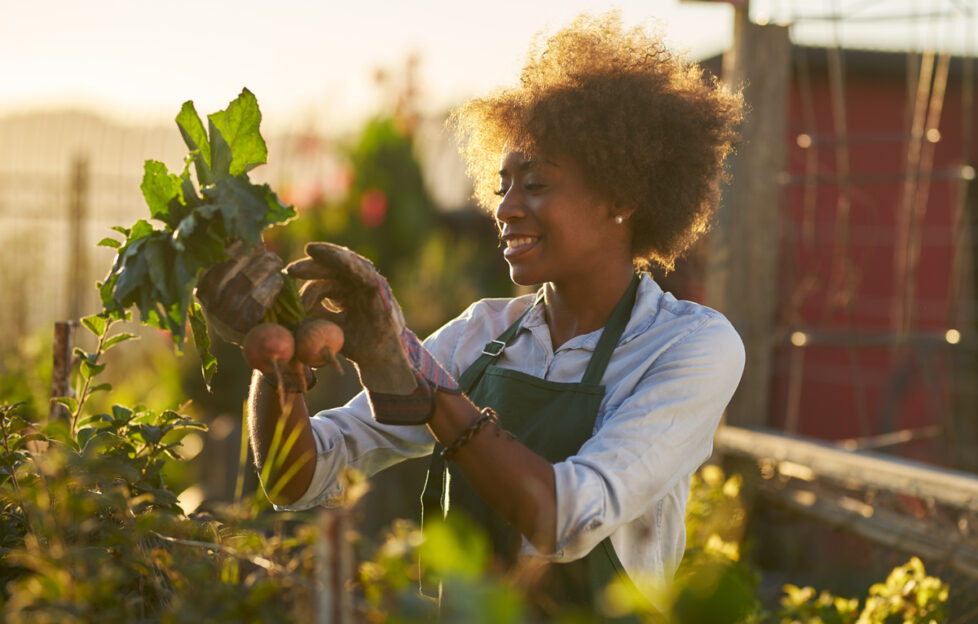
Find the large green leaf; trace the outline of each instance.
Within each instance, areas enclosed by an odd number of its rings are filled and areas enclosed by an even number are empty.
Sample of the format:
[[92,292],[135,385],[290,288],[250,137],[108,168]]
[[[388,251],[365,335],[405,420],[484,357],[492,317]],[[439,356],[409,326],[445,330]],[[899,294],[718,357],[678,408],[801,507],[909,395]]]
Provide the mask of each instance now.
[[212,170],[215,180],[219,180],[231,175],[230,171],[233,159],[232,149],[225,139],[221,131],[215,126],[212,115],[209,119],[209,135],[212,147]]
[[120,269],[114,282],[114,301],[123,308],[130,303],[129,296],[144,284],[148,275],[145,257],[135,252],[141,249],[146,239],[141,239],[129,244],[127,251],[131,259]]
[[242,239],[252,246],[258,242],[262,231],[265,226],[265,215],[268,208],[262,189],[250,183],[245,176],[221,178],[212,186],[204,190],[205,198],[213,202],[218,208],[223,219],[227,237],[231,240]]
[[188,171],[185,171],[181,177],[181,188],[183,203],[189,208],[193,208],[199,206],[202,202],[198,196]]
[[261,187],[265,198],[268,209],[264,219],[266,226],[279,223],[284,223],[290,220],[296,216],[294,208],[283,203],[272,189],[266,183]]
[[213,204],[203,204],[184,219],[173,235],[174,246],[187,257],[188,265],[192,265],[200,269],[205,269],[226,259],[226,238],[224,225],[219,215],[219,207]]
[[144,176],[140,187],[150,210],[152,217],[164,222],[172,228],[175,222],[170,210],[171,202],[179,202],[181,195],[180,185],[181,181],[179,177],[168,172],[166,167],[163,163],[152,160],[147,160],[144,165]]
[[204,127],[196,111],[192,101],[186,101],[175,119],[184,140],[193,157],[199,183],[205,185],[212,183],[211,166],[211,148]]
[[214,128],[218,130],[230,149],[233,156],[230,162],[229,173],[234,176],[244,173],[267,161],[267,148],[259,130],[261,115],[255,96],[245,87],[241,93],[225,110],[210,114],[208,118]]
[[160,238],[155,238],[144,245],[143,252],[145,257],[150,278],[153,286],[161,292],[161,300],[166,300],[169,294],[168,287],[167,275],[171,267],[166,249],[167,241]]

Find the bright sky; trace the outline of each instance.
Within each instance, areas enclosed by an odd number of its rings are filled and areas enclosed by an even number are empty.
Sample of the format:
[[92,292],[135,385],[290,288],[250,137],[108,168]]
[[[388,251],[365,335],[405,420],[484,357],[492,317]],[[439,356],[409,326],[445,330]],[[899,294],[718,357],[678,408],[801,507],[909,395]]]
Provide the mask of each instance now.
[[[618,6],[626,24],[661,25],[672,46],[699,58],[721,52],[730,44],[733,9],[727,4],[670,0],[494,0],[488,3],[460,0],[175,0],[0,0],[0,114],[40,108],[85,107],[133,121],[170,121],[184,99],[193,99],[201,111],[219,110],[246,85],[258,96],[268,127],[315,124],[326,129],[362,118],[377,106],[372,76],[378,66],[398,71],[411,51],[420,55],[419,80],[424,109],[440,109],[515,79],[530,39],[540,30],[557,28],[581,12],[599,13]],[[839,36],[845,41],[899,49],[935,41],[974,53],[975,0],[753,0],[754,20],[797,20],[803,11],[809,16],[841,13],[853,18],[839,26],[817,19],[798,20],[791,33],[796,40],[825,43]]]

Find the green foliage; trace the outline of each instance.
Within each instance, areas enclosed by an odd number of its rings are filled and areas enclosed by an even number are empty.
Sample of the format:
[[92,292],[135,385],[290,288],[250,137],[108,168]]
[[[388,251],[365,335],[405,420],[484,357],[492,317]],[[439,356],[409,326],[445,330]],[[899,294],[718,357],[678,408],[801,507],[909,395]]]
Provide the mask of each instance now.
[[112,333],[113,320],[96,316],[81,321],[98,343],[93,352],[79,350],[76,395],[57,399],[71,414],[42,426],[29,417],[25,403],[0,406],[0,618],[5,622],[304,621],[310,617],[313,591],[310,581],[314,564],[314,531],[301,528],[289,535],[266,520],[232,508],[223,512],[220,522],[214,515],[184,516],[175,495],[164,482],[163,467],[167,459],[176,459],[182,437],[204,426],[173,410],[154,411],[115,404],[105,411],[90,411],[92,393],[111,390],[97,379],[104,369],[104,352],[132,338],[126,333]]
[[351,246],[372,259],[379,270],[389,276],[396,265],[412,264],[417,257],[435,222],[435,209],[424,185],[421,168],[415,156],[412,137],[399,129],[393,118],[375,118],[367,123],[347,155],[353,172],[351,187],[347,196],[336,208],[345,213],[344,227],[336,233],[339,243]]
[[[115,404],[106,410],[91,409],[93,394],[107,390],[99,380],[106,362],[105,352],[131,339],[103,317],[88,317],[82,323],[97,343],[95,350],[79,352],[76,399],[62,401],[73,418],[41,427],[28,418],[25,404],[0,406],[0,588],[0,615],[9,622],[57,622],[308,621],[314,617],[317,528],[309,522],[292,526],[257,512],[257,504],[235,505],[187,517],[163,479],[162,462],[175,457],[181,438],[203,426],[173,410],[152,410]],[[459,519],[427,525],[423,537],[417,525],[399,519],[379,542],[362,541],[354,595],[357,621],[411,624],[433,621],[437,602],[418,591],[422,585],[433,596],[442,582],[441,622],[511,624],[549,621],[569,624],[631,614],[643,622],[667,623],[720,622],[758,623],[769,621],[755,600],[757,574],[740,558],[744,516],[739,498],[740,478],[708,465],[692,479],[686,522],[689,534],[688,549],[674,582],[667,585],[637,578],[635,584],[616,582],[607,587],[600,613],[593,616],[560,610],[541,620],[528,603],[519,574],[496,567],[483,532]],[[861,612],[858,599],[847,599],[787,585],[780,615],[783,623],[824,624],[921,623],[943,621],[948,589],[940,580],[927,576],[919,560],[913,559],[872,589]],[[367,488],[361,474],[346,475],[344,507],[351,507]],[[656,596],[667,613],[652,613],[637,586]]]
[[692,476],[685,520],[687,535],[686,550],[673,582],[664,585],[660,579],[635,579],[635,585],[619,581],[606,590],[606,601],[612,613],[636,613],[647,619],[656,617],[655,613],[649,611],[648,600],[638,594],[639,588],[648,594],[656,597],[656,603],[664,607],[668,613],[659,616],[664,621],[677,624],[706,622],[717,623],[743,623],[761,621],[763,614],[755,594],[760,575],[748,564],[741,560],[741,542],[744,532],[746,516],[739,494],[743,479],[738,475],[726,476],[718,466],[708,465]]
[[[243,241],[249,248],[260,242],[262,231],[268,226],[289,220],[295,214],[292,208],[283,204],[269,186],[251,184],[247,172],[266,161],[267,150],[259,129],[261,115],[254,95],[246,89],[225,109],[209,115],[207,132],[191,102],[185,103],[175,119],[189,151],[184,169],[179,176],[169,173],[163,163],[150,160],[145,163],[141,188],[152,218],[163,225],[158,229],[142,218],[130,228],[112,228],[124,236],[124,240],[104,239],[100,244],[118,249],[112,269],[99,287],[105,313],[113,318],[122,318],[128,308],[137,306],[142,323],[170,331],[177,346],[182,345],[195,282],[202,271],[227,259],[226,248],[235,241]],[[195,167],[197,184],[190,177],[190,163]],[[214,371],[205,367],[206,378]],[[198,326],[203,317],[194,317]]]
[[812,587],[799,588],[793,585],[786,585],[782,602],[781,621],[785,624],[799,623],[804,624],[929,624],[945,621],[949,587],[938,578],[928,576],[920,559],[913,557],[907,563],[892,570],[885,581],[871,586],[861,611],[858,599],[838,598],[825,590],[817,595]]
[[811,624],[854,624],[859,614],[859,600],[841,598],[823,590],[816,595],[816,590],[812,587],[800,588],[794,585],[789,584],[784,586],[784,595],[781,601],[782,608],[781,612],[782,622],[795,622]]
[[47,403],[39,398],[47,395],[50,389],[52,362],[52,334],[46,327],[43,331],[19,337],[15,348],[0,352],[0,399],[8,404],[22,403],[18,410],[25,418],[35,421],[49,410]]
[[[520,569],[503,571],[491,561],[489,545],[483,532],[461,518],[451,517],[446,521],[426,524],[423,535],[413,523],[398,521],[373,552],[365,552],[357,579],[366,602],[366,621],[412,623],[431,622],[432,601],[418,594],[419,585],[431,596],[437,596],[438,580],[442,583],[441,617],[447,622],[487,622],[510,624],[544,621],[567,623],[603,621],[607,618],[631,616],[643,622],[668,623],[749,623],[762,621],[763,614],[755,596],[758,575],[745,563],[739,561],[739,548],[732,548],[706,527],[715,527],[726,536],[742,534],[744,518],[739,496],[740,476],[726,478],[718,467],[706,467],[692,482],[687,525],[701,528],[692,532],[689,546],[674,583],[663,584],[661,579],[616,580],[606,588],[599,614],[584,614],[554,605],[547,616],[538,615],[528,602],[525,579],[533,577]],[[656,603],[666,607],[666,614],[651,610],[648,595],[656,596]]]
[[746,514],[740,496],[742,477],[736,474],[727,477],[721,468],[715,465],[707,464],[691,477],[690,491],[685,518],[687,537],[687,549],[698,549],[725,555],[734,562],[740,558],[740,543],[745,532]]
[[431,522],[425,526],[424,536],[415,524],[402,520],[396,521],[375,551],[359,567],[357,581],[364,597],[363,613],[367,621],[407,624],[434,621],[439,612],[435,598],[443,586],[439,621],[494,624],[513,624],[528,621],[525,601],[517,587],[503,575],[490,569],[490,548],[485,534],[475,526],[458,518],[452,518],[443,522]]
[[897,621],[906,624],[926,623],[943,621],[945,615],[944,606],[947,600],[949,591],[948,585],[937,578],[928,576],[921,561],[915,557],[906,564],[891,571],[885,582],[871,586],[863,611],[860,617],[860,623]]

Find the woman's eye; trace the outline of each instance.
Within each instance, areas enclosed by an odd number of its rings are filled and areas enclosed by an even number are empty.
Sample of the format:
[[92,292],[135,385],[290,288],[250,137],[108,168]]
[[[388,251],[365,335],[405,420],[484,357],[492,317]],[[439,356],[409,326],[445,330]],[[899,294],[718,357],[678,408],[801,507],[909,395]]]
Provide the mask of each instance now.
[[493,190],[494,195],[501,197],[505,196],[507,189],[504,188],[500,188],[494,191]]
[[535,183],[528,183],[523,186],[527,191],[534,192],[542,190],[545,188],[545,184]]

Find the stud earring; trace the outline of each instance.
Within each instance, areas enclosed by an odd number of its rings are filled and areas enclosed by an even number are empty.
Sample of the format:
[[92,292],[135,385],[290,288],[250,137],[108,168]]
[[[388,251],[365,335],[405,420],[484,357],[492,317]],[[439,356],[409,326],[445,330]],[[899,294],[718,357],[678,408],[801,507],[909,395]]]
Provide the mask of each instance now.
[[622,224],[624,220],[623,216],[619,215],[615,215],[614,220],[616,224]]

